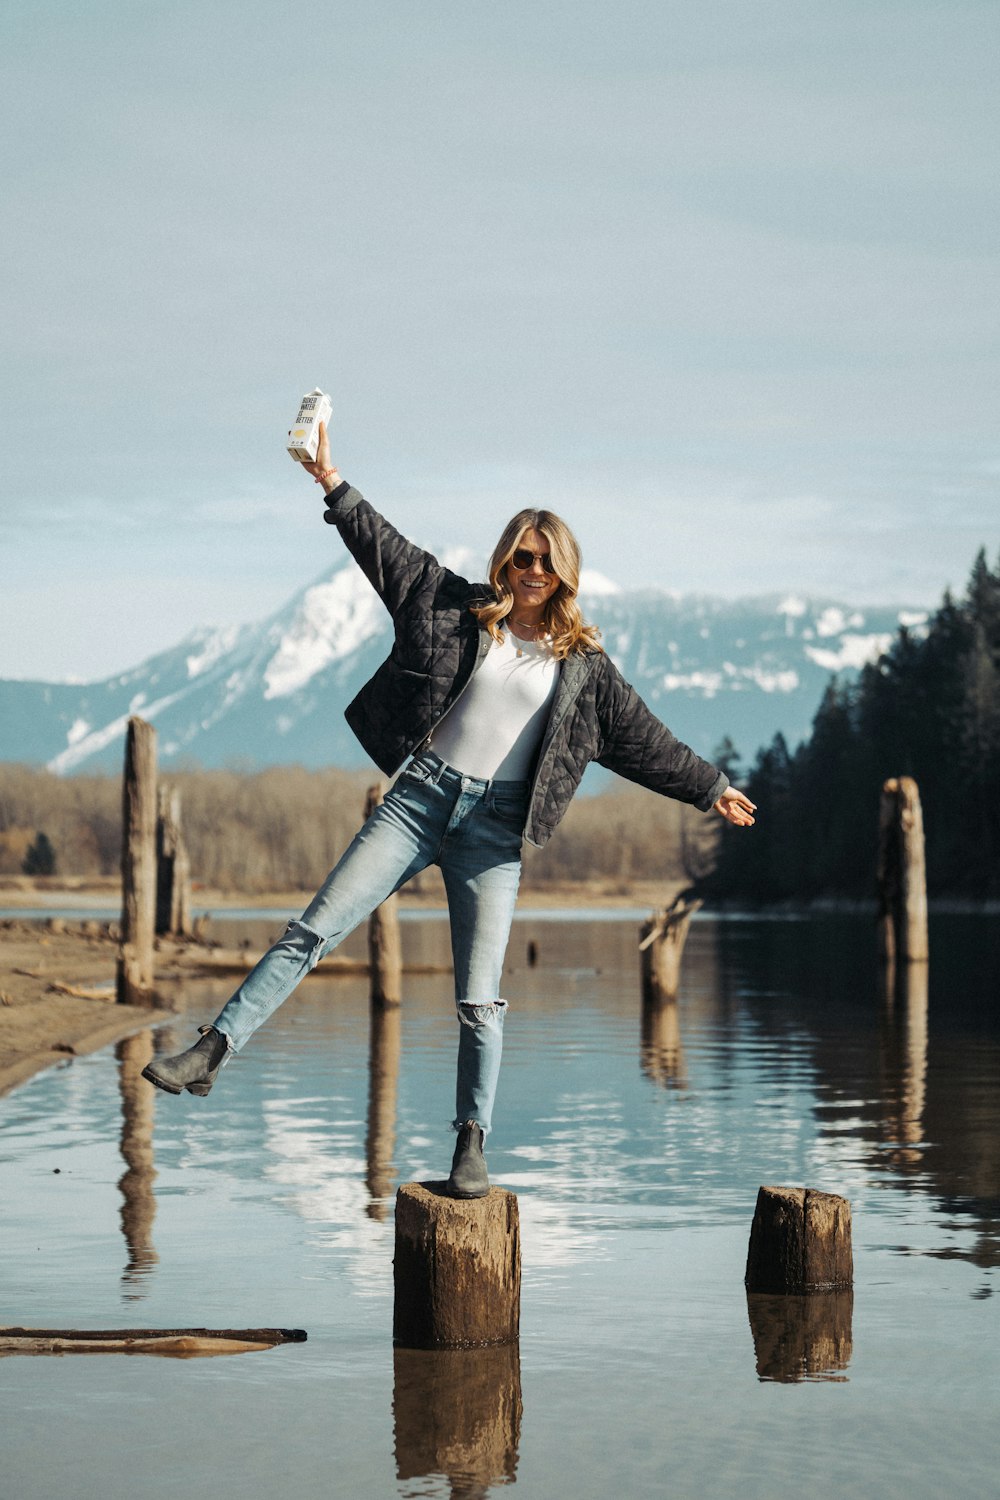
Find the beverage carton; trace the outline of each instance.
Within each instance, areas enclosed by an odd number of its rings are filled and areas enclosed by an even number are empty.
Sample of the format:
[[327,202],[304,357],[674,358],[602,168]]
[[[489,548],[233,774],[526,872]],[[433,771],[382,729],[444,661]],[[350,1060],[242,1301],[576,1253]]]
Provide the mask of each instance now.
[[293,426],[289,431],[287,448],[292,458],[299,463],[311,463],[315,461],[319,440],[319,425],[321,421],[328,424],[333,405],[328,395],[316,387],[311,393],[303,396]]

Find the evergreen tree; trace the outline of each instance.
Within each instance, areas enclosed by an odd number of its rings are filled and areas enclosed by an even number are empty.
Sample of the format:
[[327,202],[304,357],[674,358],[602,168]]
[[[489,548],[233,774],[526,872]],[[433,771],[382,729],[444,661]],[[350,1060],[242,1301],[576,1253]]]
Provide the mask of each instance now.
[[56,855],[48,836],[43,832],[39,831],[27,851],[22,864],[23,873],[34,876],[38,875],[47,876],[56,874]]

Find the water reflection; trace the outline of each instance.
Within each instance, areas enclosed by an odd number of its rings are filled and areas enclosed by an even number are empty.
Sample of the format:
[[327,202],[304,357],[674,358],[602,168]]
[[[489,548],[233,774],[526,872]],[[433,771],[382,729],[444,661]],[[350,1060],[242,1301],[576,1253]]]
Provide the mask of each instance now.
[[790,1383],[806,1380],[847,1381],[843,1372],[848,1368],[852,1354],[853,1292],[849,1289],[803,1295],[747,1293],[747,1307],[756,1358],[757,1373],[760,1380]]
[[640,1061],[643,1073],[662,1088],[685,1089],[687,1080],[677,1000],[644,1000],[641,1005],[640,1046]]
[[425,1495],[427,1486],[404,1483],[440,1474],[449,1481],[452,1500],[480,1500],[494,1484],[514,1482],[518,1459],[522,1406],[518,1344],[514,1343],[486,1349],[426,1351],[399,1349],[394,1350],[394,1431],[396,1467],[403,1497]]
[[889,1158],[897,1164],[916,1164],[924,1158],[923,1125],[928,1057],[928,1021],[929,967],[925,962],[900,966],[898,975],[891,964],[883,969],[884,998],[883,1019],[880,1041],[883,1082],[882,1092],[887,1108],[885,1120]]
[[366,1140],[366,1187],[371,1198],[366,1211],[371,1219],[386,1220],[395,1184],[393,1157],[395,1142],[397,1097],[401,1046],[401,1010],[399,1006],[372,1004],[370,1009],[368,1114]]
[[143,1285],[159,1259],[152,1238],[156,1211],[153,1131],[156,1091],[139,1075],[154,1055],[153,1031],[145,1030],[119,1042],[114,1050],[119,1066],[119,1087],[122,1113],[120,1141],[120,1151],[127,1168],[117,1184],[124,1200],[120,1212],[122,1228],[128,1250],[128,1260],[122,1276],[126,1300],[138,1300],[147,1294]]

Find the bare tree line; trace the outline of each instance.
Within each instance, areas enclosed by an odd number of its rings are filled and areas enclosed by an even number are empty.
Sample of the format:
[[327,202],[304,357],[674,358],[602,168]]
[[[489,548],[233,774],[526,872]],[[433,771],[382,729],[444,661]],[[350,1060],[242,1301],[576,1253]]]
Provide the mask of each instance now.
[[[163,775],[162,781],[181,790],[183,827],[194,880],[205,886],[247,893],[314,888],[323,878],[360,826],[366,787],[376,778],[369,771],[311,770],[292,766],[247,773],[234,770],[185,770]],[[525,883],[535,884],[600,880],[626,887],[631,880],[692,879],[712,862],[716,829],[700,813],[619,782],[600,796],[578,797],[546,850],[525,849]],[[36,836],[43,831],[54,849],[57,875],[87,878],[118,874],[121,855],[121,780],[113,775],[82,775],[64,779],[40,768],[0,763],[0,876],[20,873]]]

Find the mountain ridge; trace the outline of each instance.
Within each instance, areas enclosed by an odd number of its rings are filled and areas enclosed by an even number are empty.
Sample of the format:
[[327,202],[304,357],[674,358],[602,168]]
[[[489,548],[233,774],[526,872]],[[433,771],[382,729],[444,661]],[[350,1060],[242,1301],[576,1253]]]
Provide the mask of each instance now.
[[[343,709],[391,648],[392,624],[376,594],[350,558],[344,557],[263,619],[236,626],[198,628],[128,670],[88,684],[0,680],[0,759],[43,765],[60,774],[118,769],[127,718],[138,713],[158,726],[161,765],[196,762],[207,767],[238,763],[250,769],[276,764],[361,766],[369,763],[343,720]],[[705,756],[728,734],[748,756],[780,730],[792,742],[806,735],[824,686],[833,672],[855,672],[885,649],[901,623],[919,631],[927,614],[892,606],[860,608],[832,599],[777,592],[735,600],[647,588],[629,591],[598,574],[583,575],[580,604],[602,629],[602,642],[626,677],[677,734]],[[458,551],[441,553],[442,562],[469,577],[483,576],[482,560]]]

